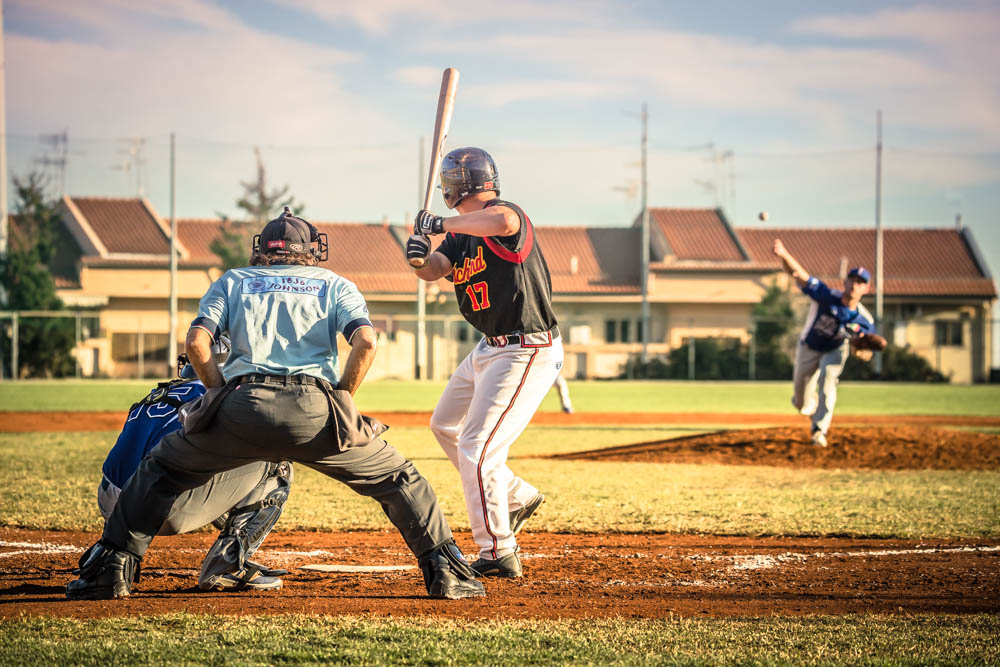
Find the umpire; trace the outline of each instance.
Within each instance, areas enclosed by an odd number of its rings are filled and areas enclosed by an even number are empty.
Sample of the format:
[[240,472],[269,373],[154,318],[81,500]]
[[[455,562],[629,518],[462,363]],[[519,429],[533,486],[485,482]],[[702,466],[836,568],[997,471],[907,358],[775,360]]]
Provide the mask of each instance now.
[[[486,594],[459,550],[431,487],[411,463],[380,437],[387,427],[357,411],[352,397],[373,361],[377,339],[363,297],[352,283],[317,264],[329,254],[326,235],[285,208],[284,214],[268,223],[254,241],[250,268],[230,270],[212,284],[202,300],[185,342],[188,359],[209,391],[183,415],[184,428],[163,438],[144,460],[124,489],[105,527],[100,545],[80,570],[80,578],[67,584],[69,599],[106,599],[127,597],[139,576],[141,558],[179,495],[208,481],[214,474],[256,461],[297,461],[346,484],[356,492],[376,499],[417,558],[430,597],[456,599]],[[211,343],[227,330],[232,341],[232,351],[222,371],[212,360]],[[337,332],[343,335],[352,348],[341,375],[337,355]]]

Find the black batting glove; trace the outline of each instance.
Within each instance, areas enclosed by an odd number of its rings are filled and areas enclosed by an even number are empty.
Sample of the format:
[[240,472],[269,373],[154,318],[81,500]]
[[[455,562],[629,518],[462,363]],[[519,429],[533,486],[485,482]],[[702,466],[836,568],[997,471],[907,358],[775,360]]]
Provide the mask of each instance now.
[[406,256],[408,261],[418,260],[419,263],[426,259],[429,254],[431,245],[428,237],[420,234],[415,234],[410,236],[406,244]]
[[415,218],[413,232],[418,235],[432,235],[444,233],[443,226],[444,217],[436,216],[429,211],[425,209],[419,211]]

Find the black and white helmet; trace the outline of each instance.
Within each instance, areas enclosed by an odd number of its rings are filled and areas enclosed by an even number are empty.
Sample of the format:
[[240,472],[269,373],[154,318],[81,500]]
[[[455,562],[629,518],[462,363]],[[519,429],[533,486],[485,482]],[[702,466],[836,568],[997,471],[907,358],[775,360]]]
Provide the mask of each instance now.
[[464,197],[483,191],[493,191],[499,194],[499,179],[496,165],[492,157],[483,149],[472,147],[465,147],[453,150],[443,157],[440,175],[443,198],[447,206],[452,210]]

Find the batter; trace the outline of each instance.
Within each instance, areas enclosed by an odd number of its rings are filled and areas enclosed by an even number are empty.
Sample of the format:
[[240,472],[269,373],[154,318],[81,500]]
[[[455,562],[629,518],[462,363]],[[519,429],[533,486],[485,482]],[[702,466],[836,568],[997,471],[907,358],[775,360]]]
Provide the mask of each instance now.
[[[510,447],[521,434],[559,374],[563,359],[563,348],[551,302],[551,283],[548,267],[529,218],[517,204],[499,199],[498,173],[493,159],[480,148],[459,148],[444,156],[441,172],[441,188],[446,205],[460,213],[444,219],[425,210],[418,213],[407,247],[407,258],[426,258],[426,264],[415,273],[428,282],[446,277],[453,282],[460,312],[484,337],[454,372],[432,415],[430,426],[437,440],[461,475],[468,514],[480,557],[471,567],[484,576],[521,577],[522,569],[515,534],[545,499],[535,487],[513,473],[506,463]],[[435,252],[431,253],[428,235],[447,234]]]

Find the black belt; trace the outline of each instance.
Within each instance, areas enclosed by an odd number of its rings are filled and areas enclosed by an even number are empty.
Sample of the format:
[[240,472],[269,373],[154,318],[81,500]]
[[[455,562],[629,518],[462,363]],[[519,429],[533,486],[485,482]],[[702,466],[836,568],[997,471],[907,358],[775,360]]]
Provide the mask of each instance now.
[[537,348],[550,347],[555,339],[559,337],[560,333],[557,325],[553,325],[553,327],[546,331],[533,333],[515,333],[484,338],[486,345],[493,347],[503,347],[513,345],[528,348]]
[[329,391],[337,388],[328,381],[322,378],[306,374],[281,375],[263,374],[256,373],[239,376],[229,382],[239,384],[270,384],[293,385],[306,385],[315,386]]

